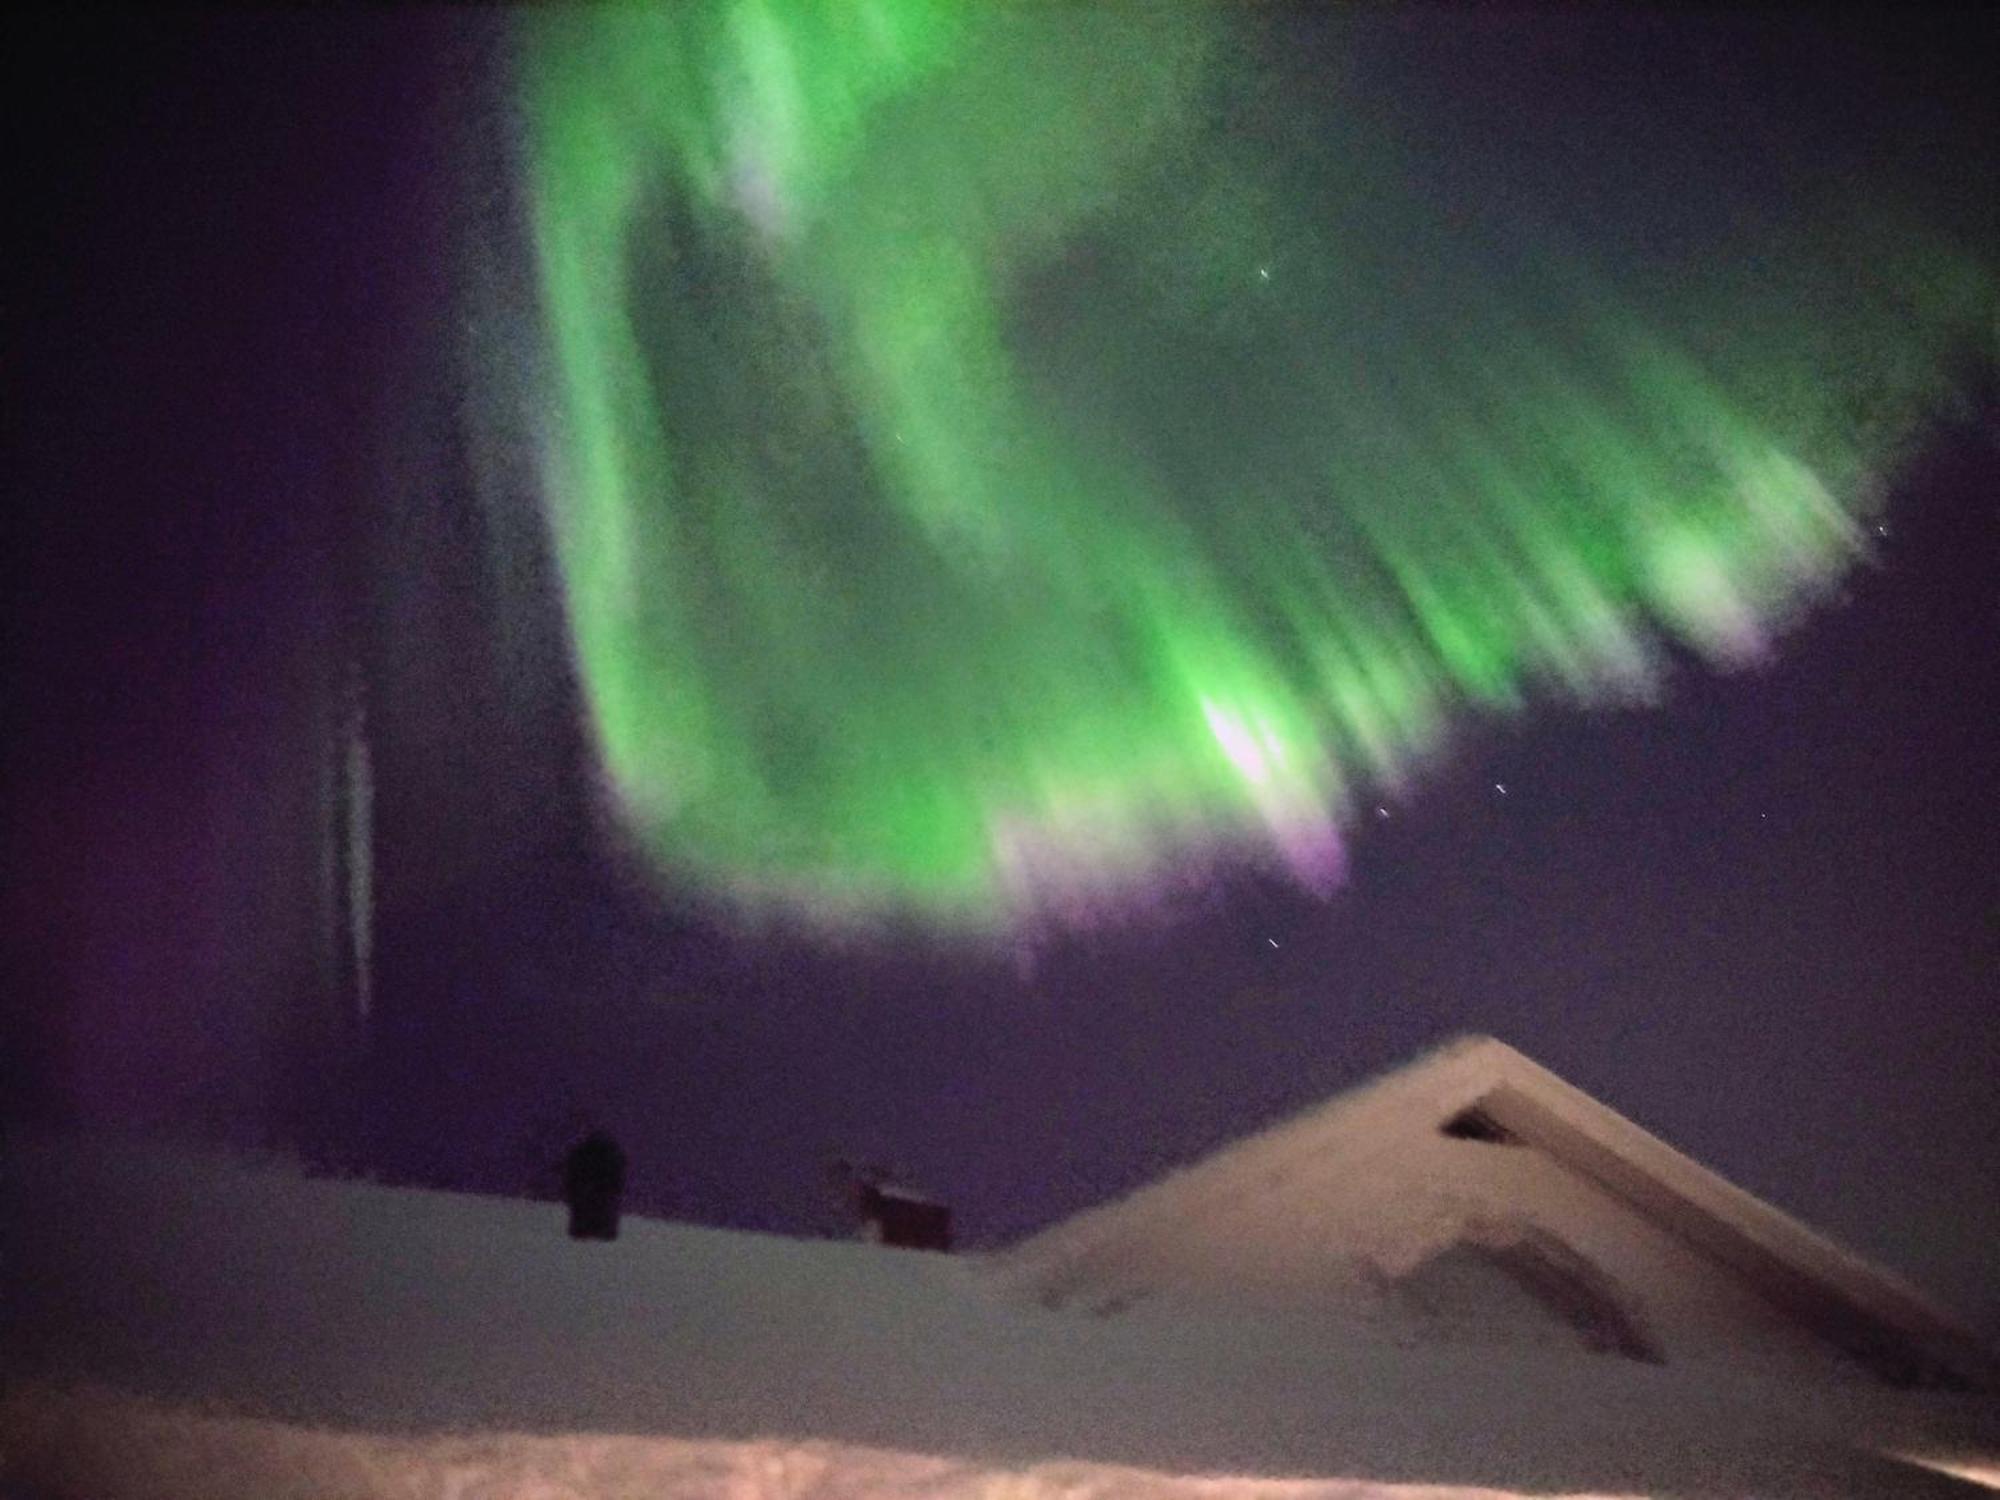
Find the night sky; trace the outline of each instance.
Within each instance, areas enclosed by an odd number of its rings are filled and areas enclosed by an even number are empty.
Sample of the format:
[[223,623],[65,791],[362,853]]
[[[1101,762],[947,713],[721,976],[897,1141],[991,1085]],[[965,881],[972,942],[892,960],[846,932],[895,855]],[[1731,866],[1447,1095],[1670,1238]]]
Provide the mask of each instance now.
[[[826,1168],[836,1156],[884,1165],[954,1203],[970,1244],[1002,1244],[1464,1031],[1492,1032],[1732,1179],[1923,1283],[2000,1334],[2000,1046],[1996,858],[1996,405],[1989,343],[1891,476],[1861,559],[1761,662],[1729,669],[1667,642],[1657,704],[1540,702],[1520,714],[1467,716],[1397,792],[1369,791],[1345,827],[1347,883],[1321,896],[1275,867],[1244,866],[1140,919],[1044,931],[1030,944],[955,939],[907,913],[837,939],[768,913],[747,919],[618,825],[587,726],[588,668],[572,649],[555,538],[460,376],[483,309],[464,245],[523,211],[493,142],[504,23],[489,16],[187,12],[12,23],[37,85],[8,101],[16,183],[5,291],[10,652],[5,993],[0,1079],[9,1118],[182,1127],[283,1142],[397,1177],[496,1192],[549,1193],[552,1160],[584,1113],[613,1126],[632,1149],[638,1207],[710,1222],[802,1233],[846,1232]],[[1936,223],[1994,266],[1994,112],[1980,90],[1995,53],[1977,22],[1848,17],[1840,22],[1578,22],[1576,57],[1656,79],[1719,76],[1804,142],[1797,172],[1944,164],[1911,190]],[[366,1029],[342,1011],[324,949],[326,745],[352,664],[367,681],[376,822],[374,1007]],[[1352,77],[1463,142],[1468,174],[1498,151],[1478,112],[1498,65],[1453,88],[1496,25],[1428,16],[1381,35]],[[1523,138],[1564,135],[1605,89],[1551,66]],[[1323,31],[1282,13],[1259,44],[1309,80]]]

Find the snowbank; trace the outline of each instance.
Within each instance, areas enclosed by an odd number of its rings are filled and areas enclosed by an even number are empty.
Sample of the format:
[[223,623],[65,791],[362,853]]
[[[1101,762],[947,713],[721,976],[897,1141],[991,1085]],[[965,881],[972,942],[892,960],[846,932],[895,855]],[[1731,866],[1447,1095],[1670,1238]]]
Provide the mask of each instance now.
[[[1690,1370],[1537,1349],[1401,1346],[1364,1321],[1256,1319],[1152,1303],[1115,1319],[1049,1311],[1015,1297],[982,1261],[633,1220],[615,1245],[571,1243],[553,1206],[318,1180],[194,1152],[14,1142],[0,1178],[0,1260],[8,1280],[0,1330],[0,1442],[8,1481],[39,1497],[141,1495],[994,1494],[1467,1494],[1865,1495],[1962,1493],[1963,1484],[1893,1456],[1912,1453],[1972,1468],[2000,1452],[2000,1410],[1992,1400],[1830,1387],[1806,1399],[1752,1371]],[[275,1489],[262,1478],[271,1468],[345,1475],[320,1488]],[[174,1490],[175,1474],[205,1476],[199,1489]]]

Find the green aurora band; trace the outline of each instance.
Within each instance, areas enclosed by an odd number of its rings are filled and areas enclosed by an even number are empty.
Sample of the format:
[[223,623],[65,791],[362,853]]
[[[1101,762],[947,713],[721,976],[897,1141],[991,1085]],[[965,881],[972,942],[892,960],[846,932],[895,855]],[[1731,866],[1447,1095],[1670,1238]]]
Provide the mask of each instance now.
[[[645,10],[551,9],[518,17],[515,74],[540,357],[530,417],[591,727],[626,824],[667,869],[749,907],[840,920],[909,915],[956,930],[1096,919],[1260,850],[1318,890],[1339,879],[1341,822],[1432,755],[1461,715],[1654,695],[1675,642],[1719,664],[1758,659],[1801,607],[1863,556],[1882,475],[1949,387],[1946,356],[1993,345],[1991,274],[1921,218],[1786,180],[1770,193],[1726,120],[1662,156],[1643,121],[1485,142],[1419,97],[1393,112],[1355,76],[1314,77],[1247,33],[1255,8],[975,6],[895,0],[686,0]],[[1363,8],[1349,21],[1357,51],[1391,18]],[[1698,191],[1646,179],[1702,172]]]

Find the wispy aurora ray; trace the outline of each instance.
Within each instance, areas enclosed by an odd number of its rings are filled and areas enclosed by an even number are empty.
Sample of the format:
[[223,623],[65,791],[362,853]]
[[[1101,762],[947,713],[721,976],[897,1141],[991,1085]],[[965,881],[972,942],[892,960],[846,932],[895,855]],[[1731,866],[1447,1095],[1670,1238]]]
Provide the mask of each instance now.
[[669,869],[746,902],[845,917],[898,912],[970,927],[1115,910],[1216,857],[1265,849],[1315,889],[1338,880],[1341,824],[1363,789],[1401,780],[1466,713],[1652,693],[1670,638],[1719,663],[1758,657],[1797,610],[1863,553],[1871,482],[1943,387],[1944,352],[1991,333],[1992,282],[1984,266],[1934,237],[1801,188],[1779,213],[1755,193],[1756,160],[1664,209],[1630,140],[1607,144],[1595,179],[1425,138],[1421,101],[1390,119],[1355,77],[1291,79],[1245,8],[972,6],[892,0],[687,0],[642,10],[532,11],[520,22],[518,79],[544,376],[533,419],[588,710],[625,818]]

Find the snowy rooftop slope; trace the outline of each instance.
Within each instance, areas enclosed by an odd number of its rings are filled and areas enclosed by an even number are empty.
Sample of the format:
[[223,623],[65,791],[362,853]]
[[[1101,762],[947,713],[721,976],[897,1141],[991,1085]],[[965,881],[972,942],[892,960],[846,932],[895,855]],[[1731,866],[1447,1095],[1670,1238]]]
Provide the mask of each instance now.
[[1004,1279],[1046,1305],[1123,1308],[1161,1299],[1324,1315],[1361,1313],[1431,1338],[1594,1345],[1660,1362],[1752,1363],[1786,1379],[1876,1379],[2000,1390],[2000,1363],[1978,1339],[1898,1277],[1872,1266],[1711,1172],[1502,1043],[1476,1036],[1460,1040],[1117,1201],[1056,1226],[1003,1256]]
[[179,1405],[205,1404],[382,1439],[444,1431],[653,1436],[712,1455],[749,1440],[815,1443],[838,1455],[885,1452],[959,1465],[1127,1464],[1150,1472],[1490,1486],[1502,1492],[1709,1495],[1928,1494],[1951,1482],[1880,1455],[1906,1452],[1971,1464],[2000,1451],[2000,1409],[1988,1400],[1831,1386],[1802,1404],[1784,1384],[1533,1347],[1401,1346],[1364,1321],[1208,1313],[1097,1318],[1024,1304],[983,1261],[634,1220],[614,1245],[571,1243],[553,1206],[297,1178],[211,1156],[42,1142],[15,1141],[0,1176],[0,1375],[0,1443],[22,1443],[47,1382],[83,1379]]

